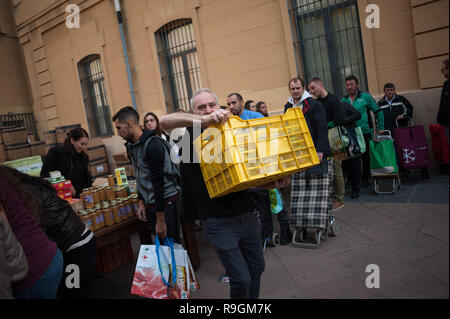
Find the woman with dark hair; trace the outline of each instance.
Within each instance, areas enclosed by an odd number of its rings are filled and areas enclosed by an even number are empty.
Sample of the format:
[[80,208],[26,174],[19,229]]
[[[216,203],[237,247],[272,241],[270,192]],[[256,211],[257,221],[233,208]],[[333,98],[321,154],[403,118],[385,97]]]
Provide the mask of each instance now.
[[68,289],[65,284],[65,278],[71,273],[63,273],[63,277],[59,290],[59,297],[66,298],[90,298],[95,277],[96,261],[96,242],[92,232],[85,225],[73,210],[69,203],[58,196],[56,191],[49,182],[41,178],[28,175],[7,166],[0,166],[0,172],[5,172],[20,181],[22,189],[30,200],[29,204],[37,214],[39,225],[50,239],[55,242],[63,254],[64,260],[64,268],[70,264],[78,266],[80,275],[80,287],[76,289]]
[[255,101],[251,100],[249,100],[245,102],[244,107],[247,111],[248,110],[256,112],[256,106]]
[[144,119],[144,129],[151,130],[156,130],[156,135],[160,136],[162,135],[162,131],[159,124],[159,120],[156,114],[152,112],[149,112],[145,114]]
[[4,209],[6,217],[13,232],[23,249],[28,263],[29,271],[24,279],[13,284],[13,293],[15,298],[24,299],[55,299],[63,271],[63,259],[61,251],[54,242],[51,241],[45,233],[39,226],[36,211],[33,207],[32,202],[32,198],[25,189],[21,181],[4,166],[0,166],[0,204]]
[[256,105],[256,111],[260,113],[265,117],[267,117],[269,116],[267,106],[264,101],[259,101]]
[[51,148],[46,156],[45,156],[40,176],[43,177],[49,177],[49,173],[56,170],[61,172],[62,175],[72,183],[72,196],[78,198],[83,189],[86,188],[91,187],[92,183],[88,167],[89,157],[85,152],[89,138],[88,133],[82,128],[75,128],[70,131],[63,145]]

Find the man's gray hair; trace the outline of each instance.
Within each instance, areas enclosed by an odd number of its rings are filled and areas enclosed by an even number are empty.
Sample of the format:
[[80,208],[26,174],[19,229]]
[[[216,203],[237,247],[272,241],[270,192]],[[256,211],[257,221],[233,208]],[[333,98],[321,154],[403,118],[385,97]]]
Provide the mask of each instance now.
[[218,106],[219,104],[219,103],[218,99],[216,95],[211,89],[207,88],[201,88],[194,92],[194,93],[190,100],[190,105],[193,110],[194,108],[194,98],[198,95],[202,93],[208,93],[212,95],[215,99]]

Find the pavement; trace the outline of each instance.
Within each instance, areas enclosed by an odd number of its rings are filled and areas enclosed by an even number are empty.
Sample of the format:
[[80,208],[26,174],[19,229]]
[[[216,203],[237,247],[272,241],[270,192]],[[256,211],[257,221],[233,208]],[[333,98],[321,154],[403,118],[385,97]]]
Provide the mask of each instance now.
[[[348,193],[345,198],[345,206],[334,214],[340,229],[339,236],[322,241],[318,249],[309,249],[286,246],[269,247],[265,252],[266,269],[262,276],[260,297],[264,299],[313,299],[317,298],[332,299],[383,299],[414,298],[423,299],[436,298],[449,299],[449,180],[448,176],[430,172],[431,178],[426,180],[421,179],[420,173],[412,174],[408,183],[404,183],[397,194],[374,194],[373,187],[362,189],[360,198],[351,200]],[[208,299],[229,298],[229,284],[217,281],[224,272],[212,246],[204,238],[202,232],[196,232],[201,264],[197,274],[201,288],[191,294],[191,299]],[[116,269],[96,281],[94,298],[137,298],[130,293],[135,262]],[[366,288],[366,280],[368,276],[373,276],[373,270],[366,271],[367,265],[377,265],[379,270],[379,288]],[[139,243],[134,240],[133,247],[137,254]]]

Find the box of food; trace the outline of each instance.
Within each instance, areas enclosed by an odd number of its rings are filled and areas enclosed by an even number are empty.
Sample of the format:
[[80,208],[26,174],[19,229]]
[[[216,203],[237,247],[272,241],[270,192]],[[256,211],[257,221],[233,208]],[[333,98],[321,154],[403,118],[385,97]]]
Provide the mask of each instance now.
[[22,172],[23,173],[34,176],[40,176],[40,173],[43,165],[41,156],[34,156],[26,158],[11,161],[5,162],[2,164],[13,168],[14,168]]
[[87,147],[89,149],[104,145],[103,138],[99,137],[97,138],[93,138],[89,139]]
[[53,188],[54,188],[60,193],[66,193],[71,191],[72,184],[70,180],[65,180],[62,182],[56,183],[52,183]]
[[59,193],[58,195],[61,199],[68,200],[72,199],[72,195],[69,191],[68,193]]
[[1,131],[2,139],[4,144],[7,145],[12,145],[26,143],[27,141],[27,129],[24,127],[18,127],[20,128],[5,129]]
[[46,146],[45,142],[33,142],[35,143],[31,143],[31,155],[34,156],[41,156],[46,155]]
[[92,148],[90,148],[88,147],[86,152],[89,157],[89,161],[93,161],[101,159],[106,159],[107,157],[106,149],[105,145],[100,145]]
[[117,185],[121,186],[129,184],[128,183],[127,176],[125,168],[121,167],[115,169],[115,174]]
[[24,158],[32,156],[31,147],[31,145],[25,142],[25,143],[9,145],[5,145],[6,155],[8,160],[15,160]]

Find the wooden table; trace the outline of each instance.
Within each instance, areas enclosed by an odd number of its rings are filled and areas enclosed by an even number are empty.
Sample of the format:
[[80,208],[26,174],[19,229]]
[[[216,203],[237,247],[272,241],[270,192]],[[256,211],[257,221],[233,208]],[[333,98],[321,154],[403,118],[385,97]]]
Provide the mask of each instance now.
[[150,244],[152,243],[150,231],[145,223],[138,220],[136,216],[132,216],[132,217],[120,223],[107,227],[101,229],[94,232],[97,244],[97,248],[100,248],[115,242],[124,237],[127,237],[134,233],[138,232],[142,244]]

